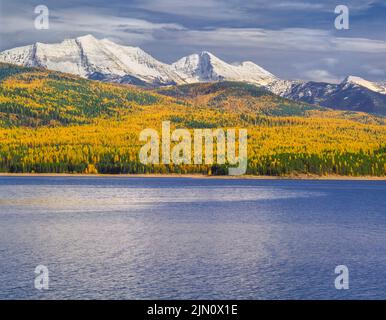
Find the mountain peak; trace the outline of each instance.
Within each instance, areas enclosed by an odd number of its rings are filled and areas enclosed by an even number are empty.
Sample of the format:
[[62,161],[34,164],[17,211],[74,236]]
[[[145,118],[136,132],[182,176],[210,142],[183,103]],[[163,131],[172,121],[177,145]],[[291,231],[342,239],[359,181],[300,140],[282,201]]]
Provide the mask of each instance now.
[[20,48],[11,49],[0,53],[0,62],[5,62],[28,66],[37,66],[46,68],[51,70],[75,74],[87,78],[103,80],[114,82],[169,84],[184,83],[180,76],[172,68],[172,67],[157,60],[139,48],[119,45],[109,40],[100,40],[89,34],[72,39],[66,39],[60,43],[48,44],[41,43]]
[[200,52],[194,53],[184,57],[178,60],[175,64],[178,62],[182,63],[186,63],[193,62],[197,64],[199,63],[199,61],[214,59],[212,58],[219,59],[211,53],[207,51],[202,51]]
[[386,86],[383,85],[379,83],[369,81],[360,77],[356,76],[349,76],[345,78],[345,79],[342,83],[345,87],[350,85],[354,85],[363,87],[375,92],[379,93],[386,94]]
[[359,82],[368,81],[362,78],[357,76],[350,75],[346,77],[343,81],[343,83],[354,83],[354,84]]
[[224,80],[233,81],[239,81],[252,83],[260,85],[266,85],[276,78],[270,73],[252,62],[248,61],[238,64],[230,64],[224,61],[207,51],[202,51],[202,52],[186,56],[173,63],[172,66],[176,71],[183,75],[187,76],[186,81],[189,82],[211,82]]
[[207,51],[201,51],[199,54],[200,57],[214,57],[216,58],[211,52]]
[[87,34],[87,35],[77,37],[76,39],[79,40],[89,40],[100,41],[92,35],[91,34]]
[[234,63],[234,65],[242,67],[254,67],[258,65],[251,61],[241,61],[243,62]]

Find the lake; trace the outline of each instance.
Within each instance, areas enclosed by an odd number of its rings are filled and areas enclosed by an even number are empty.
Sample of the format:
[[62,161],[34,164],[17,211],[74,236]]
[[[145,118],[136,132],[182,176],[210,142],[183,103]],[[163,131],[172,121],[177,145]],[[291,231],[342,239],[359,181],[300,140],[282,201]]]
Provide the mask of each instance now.
[[[0,177],[0,299],[298,299],[386,299],[386,181],[331,181],[159,178],[93,177]],[[334,283],[337,276],[334,272],[337,265],[346,265],[349,270],[349,290],[336,290]],[[40,264],[49,269],[49,290],[34,289],[35,269]]]

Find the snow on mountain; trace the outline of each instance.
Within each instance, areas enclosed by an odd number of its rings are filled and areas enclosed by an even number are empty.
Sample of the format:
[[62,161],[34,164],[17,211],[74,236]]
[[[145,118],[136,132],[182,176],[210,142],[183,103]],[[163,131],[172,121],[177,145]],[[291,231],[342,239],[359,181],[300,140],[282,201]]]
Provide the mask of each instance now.
[[324,98],[336,93],[336,91],[342,91],[350,89],[359,88],[357,89],[363,88],[379,94],[386,94],[386,83],[378,83],[369,81],[359,77],[349,76],[339,84],[331,84],[322,82],[306,81],[294,80],[296,81],[278,79],[266,85],[267,89],[272,92],[283,97],[295,100],[301,100],[313,103],[318,103],[318,98]]
[[368,89],[375,92],[383,94],[386,94],[386,85],[382,83],[377,83],[369,81],[359,77],[353,76],[348,76],[343,82],[344,85],[348,86],[352,85],[356,85],[367,88]]
[[135,79],[148,83],[163,84],[183,83],[184,81],[170,66],[155,59],[141,49],[136,47],[122,46],[114,43],[106,39],[99,40],[90,35],[73,39],[69,39],[57,44],[49,44],[37,43],[33,45],[12,49],[0,53],[0,62],[5,62],[28,66],[38,66],[57,71],[71,73],[84,77],[121,82],[126,79],[129,82]]
[[266,88],[272,92],[285,98],[297,101],[300,101],[312,104],[316,104],[334,109],[369,112],[382,115],[386,115],[386,97],[385,86],[356,77],[349,77],[339,84],[333,84],[321,82],[315,82],[279,80],[270,83]]
[[322,82],[281,80],[269,72],[252,62],[247,61],[237,64],[230,64],[205,51],[187,56],[170,65],[160,62],[139,48],[135,47],[119,45],[107,39],[99,40],[90,35],[86,35],[78,38],[65,40],[56,44],[44,44],[38,42],[34,44],[0,52],[0,61],[19,65],[41,67],[57,71],[71,73],[86,78],[112,82],[129,83],[143,85],[163,85],[223,81],[239,81],[251,83],[265,87],[273,93],[289,99],[340,109],[362,111],[386,114],[386,83],[377,83],[353,76],[349,76],[341,84],[331,84]]
[[267,89],[273,93],[288,99],[305,102],[313,104],[321,104],[324,100],[328,96],[333,94],[337,89],[337,85],[322,82],[302,81],[298,80],[294,81],[288,80],[278,80],[273,82],[266,86]]
[[12,49],[0,53],[0,62],[12,63],[25,66],[37,66],[57,71],[71,73],[82,77],[107,81],[141,84],[146,83],[158,85],[177,84],[226,80],[233,81],[242,81],[265,85],[276,79],[272,74],[252,62],[244,62],[240,64],[228,64],[207,51],[199,54],[194,54],[183,58],[171,65],[160,62],[139,48],[119,45],[107,39],[99,40],[91,35],[87,35],[78,38],[65,40],[60,43],[52,44],[36,43],[32,45]]
[[12,49],[1,52],[0,53],[0,62],[10,63],[13,64],[25,66],[31,66],[31,63],[34,52],[34,46],[30,45],[26,46],[25,46]]
[[[160,62],[139,48],[135,47],[119,45],[107,39],[99,40],[91,35],[87,35],[78,38],[65,40],[61,43],[51,44],[37,43],[0,52],[0,62],[12,63],[17,65],[42,67],[52,70],[70,73],[83,77],[107,81],[143,84],[153,84],[157,85],[220,81],[224,80],[249,82],[265,86],[275,94],[294,99],[301,99],[307,97],[311,100],[315,100],[315,93],[318,96],[331,93],[336,89],[337,85],[313,82],[282,80],[277,78],[269,72],[252,62],[248,61],[237,64],[229,64],[206,51],[184,57],[170,65]],[[340,85],[341,89],[358,86],[380,94],[386,94],[386,83],[376,83],[357,77],[349,76]]]
[[171,65],[177,73],[184,77],[185,81],[190,83],[199,82],[208,82],[225,80],[230,81],[238,81],[254,83],[261,85],[265,85],[273,81],[276,77],[256,64],[248,61],[237,64],[229,64],[225,62],[208,52],[204,51],[198,54],[194,54],[184,57]]
[[286,97],[290,95],[295,85],[300,85],[306,82],[301,81],[283,80],[279,79],[277,80],[272,82],[266,85],[266,88],[273,93],[279,95],[283,97]]

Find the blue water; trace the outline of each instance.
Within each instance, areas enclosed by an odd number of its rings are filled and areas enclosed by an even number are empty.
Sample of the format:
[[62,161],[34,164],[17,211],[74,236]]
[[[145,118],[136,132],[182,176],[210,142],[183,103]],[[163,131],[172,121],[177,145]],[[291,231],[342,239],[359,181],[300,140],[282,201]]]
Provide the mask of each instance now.
[[[0,177],[0,299],[79,299],[330,299],[386,299],[386,181],[336,181],[242,180],[227,179],[221,180],[172,178],[18,177]],[[49,268],[49,291],[40,291],[34,288],[35,268],[40,264]],[[336,265],[346,265],[349,269],[349,290],[335,290]]]

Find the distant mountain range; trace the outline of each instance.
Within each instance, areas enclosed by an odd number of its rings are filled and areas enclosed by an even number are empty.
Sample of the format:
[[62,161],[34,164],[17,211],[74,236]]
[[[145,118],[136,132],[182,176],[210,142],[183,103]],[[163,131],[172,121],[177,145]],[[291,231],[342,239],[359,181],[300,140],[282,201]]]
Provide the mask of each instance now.
[[349,76],[344,81],[339,84],[333,84],[321,82],[305,81],[299,81],[277,80],[270,83],[266,88],[270,91],[281,96],[292,100],[315,104],[340,110],[344,110],[359,111],[378,114],[382,115],[386,115],[386,85],[384,84],[371,82],[358,77]]
[[227,63],[206,51],[184,57],[170,65],[157,60],[138,47],[123,46],[106,39],[99,40],[91,35],[66,40],[57,44],[50,44],[36,43],[32,45],[7,50],[0,53],[0,62],[10,63],[23,66],[42,67],[52,70],[74,74],[85,78],[110,82],[127,83],[143,86],[159,86],[205,82],[228,81],[240,81],[262,86],[282,97],[311,104],[315,104],[336,109],[359,111],[386,115],[386,83],[371,82],[358,77],[349,76],[341,84],[333,84],[321,82],[282,80],[261,67],[250,61],[234,64]]

